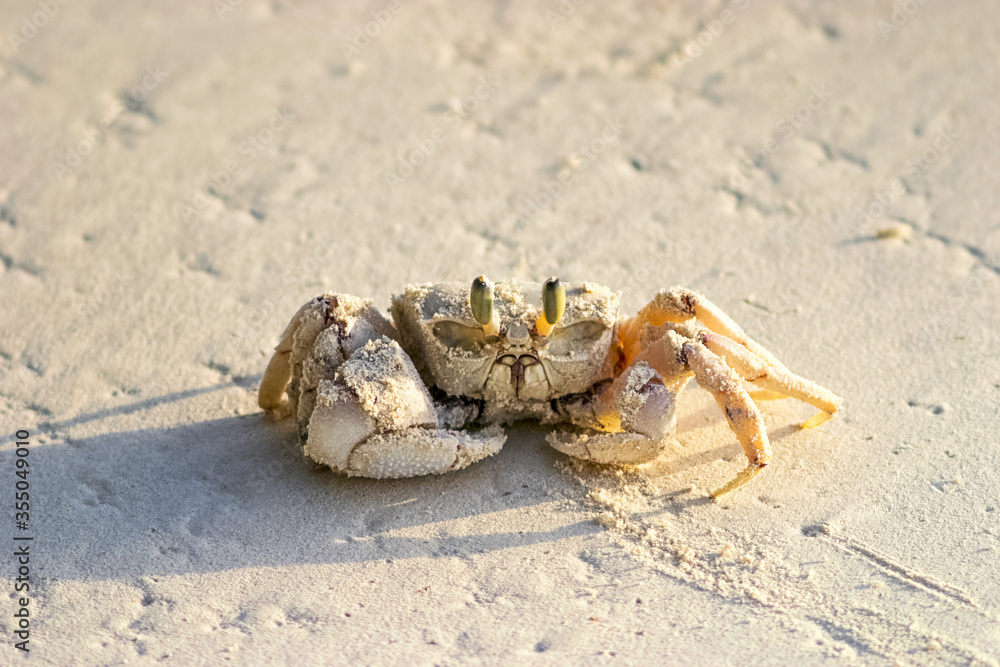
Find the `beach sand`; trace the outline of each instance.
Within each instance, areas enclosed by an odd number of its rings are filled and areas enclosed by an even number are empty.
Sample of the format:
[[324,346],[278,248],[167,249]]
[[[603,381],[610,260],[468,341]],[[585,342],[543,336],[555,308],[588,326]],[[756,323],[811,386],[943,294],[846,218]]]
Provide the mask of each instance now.
[[[17,1],[0,10],[0,371],[3,589],[1,662],[74,665],[140,663],[450,665],[481,664],[1000,664],[1000,186],[1000,10],[991,2],[629,2],[331,3],[292,0],[147,4]],[[745,466],[743,452],[709,393],[693,385],[681,395],[678,433],[657,461],[627,470],[582,464],[547,447],[543,426],[517,425],[500,454],[448,475],[388,481],[348,478],[306,465],[290,421],[276,423],[256,408],[256,386],[285,324],[302,303],[327,289],[372,298],[381,309],[410,282],[470,280],[482,273],[494,278],[589,280],[621,291],[623,313],[635,313],[661,288],[679,284],[703,292],[793,370],[844,397],[844,409],[818,430],[798,428],[816,409],[793,400],[762,403],[774,451],[772,465],[749,485],[713,503],[707,495]],[[18,530],[13,514],[17,430],[29,432],[30,520]],[[14,547],[30,543],[29,655],[16,650],[20,603]]]

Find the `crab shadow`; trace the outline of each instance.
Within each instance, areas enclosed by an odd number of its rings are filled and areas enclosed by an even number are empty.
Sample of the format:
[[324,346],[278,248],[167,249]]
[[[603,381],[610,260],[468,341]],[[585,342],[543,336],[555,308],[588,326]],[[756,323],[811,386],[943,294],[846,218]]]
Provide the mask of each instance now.
[[[86,438],[66,438],[32,448],[32,498],[39,498],[38,541],[46,579],[100,579],[226,571],[234,568],[368,562],[420,558],[455,558],[600,533],[604,530],[564,501],[586,493],[572,476],[559,471],[569,459],[545,444],[546,427],[519,424],[507,428],[508,442],[499,454],[447,475],[388,480],[344,477],[325,468],[312,468],[302,457],[291,420],[276,423],[260,413],[172,427],[106,433]],[[742,456],[734,439],[731,444],[660,461],[658,469],[668,475],[715,460]],[[50,425],[72,425],[114,414],[126,414],[217,389],[172,394]],[[678,498],[677,503],[691,509],[711,502],[702,497]],[[596,478],[604,467],[584,465],[579,476]],[[692,417],[703,420],[714,412]]]
[[508,430],[508,443],[498,455],[446,475],[393,480],[349,478],[324,468],[314,469],[302,458],[291,421],[275,423],[260,413],[162,429],[142,429],[39,445],[32,449],[32,498],[39,498],[35,542],[45,579],[102,579],[225,571],[236,568],[381,561],[416,558],[462,557],[602,532],[600,527],[572,512],[559,512],[560,500],[574,484],[554,466],[561,455],[544,444],[544,429],[518,426]]

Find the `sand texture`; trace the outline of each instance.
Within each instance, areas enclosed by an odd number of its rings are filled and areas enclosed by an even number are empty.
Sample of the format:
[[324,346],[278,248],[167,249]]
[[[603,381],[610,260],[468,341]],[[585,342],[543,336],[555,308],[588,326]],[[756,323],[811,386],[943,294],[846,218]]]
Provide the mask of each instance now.
[[[1,664],[55,665],[177,664],[488,665],[500,664],[895,665],[1000,665],[1000,6],[987,0],[880,2],[570,0],[471,2],[259,0],[159,3],[5,0],[0,10],[0,463]],[[547,426],[509,427],[503,450],[454,473],[396,480],[349,477],[309,465],[302,457],[294,419],[277,422],[257,409],[256,387],[287,322],[304,302],[327,291],[369,298],[383,313],[411,282],[470,281],[480,274],[503,279],[589,281],[621,292],[622,312],[633,315],[662,288],[680,284],[705,294],[791,370],[845,399],[840,414],[814,431],[799,428],[817,409],[792,399],[760,403],[774,449],[771,465],[749,485],[713,503],[707,496],[747,465],[741,446],[709,393],[692,383],[678,398],[676,435],[653,462],[624,470],[581,463],[547,445]],[[30,655],[14,648],[18,619],[16,536],[30,536]],[[30,520],[18,530],[14,510],[17,430],[30,432]]]

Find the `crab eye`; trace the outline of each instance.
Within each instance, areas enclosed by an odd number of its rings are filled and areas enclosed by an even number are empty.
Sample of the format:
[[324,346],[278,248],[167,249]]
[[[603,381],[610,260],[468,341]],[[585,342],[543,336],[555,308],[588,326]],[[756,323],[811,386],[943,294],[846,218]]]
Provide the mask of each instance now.
[[488,335],[496,335],[499,331],[499,321],[493,307],[493,283],[488,280],[485,275],[481,275],[473,281],[470,293],[470,307],[474,318]]
[[543,308],[543,314],[549,325],[555,325],[562,317],[565,311],[565,306],[566,298],[565,289],[558,278],[552,277],[544,283],[542,292]]
[[549,336],[555,324],[559,322],[565,311],[565,289],[557,277],[552,277],[543,284],[542,291],[543,310],[536,322],[536,330],[539,336]]
[[600,340],[609,328],[601,321],[589,320],[578,322],[568,326],[554,329],[550,336],[546,351],[553,356],[573,356],[573,352],[586,350],[589,346]]
[[433,325],[433,334],[442,344],[449,348],[455,348],[470,352],[478,352],[485,346],[485,332],[480,328],[469,327],[454,321],[439,321]]

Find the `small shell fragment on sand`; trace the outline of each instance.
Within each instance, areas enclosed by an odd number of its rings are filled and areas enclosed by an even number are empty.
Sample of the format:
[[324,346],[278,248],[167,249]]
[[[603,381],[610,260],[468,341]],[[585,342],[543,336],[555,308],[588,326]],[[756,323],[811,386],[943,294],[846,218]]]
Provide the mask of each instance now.
[[876,233],[876,240],[900,239],[906,241],[912,239],[913,228],[905,224],[900,223],[888,227],[880,228]]

